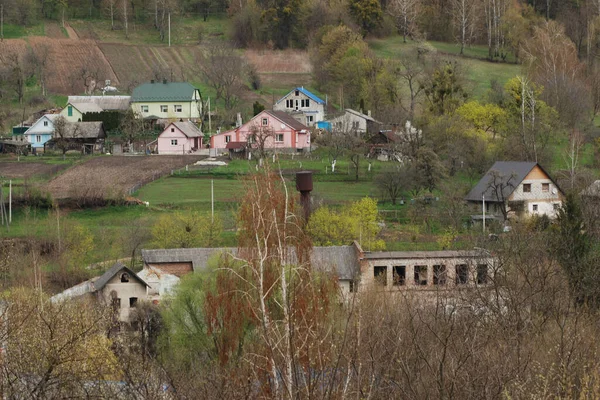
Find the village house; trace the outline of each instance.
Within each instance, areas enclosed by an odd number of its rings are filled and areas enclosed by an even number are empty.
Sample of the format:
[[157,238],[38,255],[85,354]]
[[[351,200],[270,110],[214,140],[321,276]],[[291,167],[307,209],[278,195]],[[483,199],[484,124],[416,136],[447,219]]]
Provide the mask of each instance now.
[[497,161],[464,199],[482,212],[485,204],[486,218],[491,219],[495,218],[504,220],[527,215],[545,215],[550,218],[554,218],[563,201],[564,195],[558,186],[544,169],[536,162]]
[[282,111],[276,111],[264,110],[246,123],[232,130],[220,133],[211,137],[211,148],[220,149],[234,149],[244,145],[254,149],[261,147],[269,150],[292,151],[305,151],[310,150],[310,132],[308,127],[299,122],[288,114]]
[[382,123],[371,117],[371,111],[369,110],[366,114],[347,108],[342,114],[334,117],[327,120],[329,131],[337,132],[352,133],[358,136],[369,134],[376,134],[381,129]]
[[46,114],[41,117],[30,127],[26,130],[24,134],[34,151],[43,151],[46,143],[51,139],[54,132],[54,122],[59,116],[59,114]]
[[202,147],[203,135],[199,128],[192,121],[184,121],[182,122],[173,122],[168,125],[158,137],[157,142],[157,150],[158,154],[187,154],[198,150]]
[[160,124],[181,120],[189,120],[196,121],[200,118],[202,110],[202,103],[199,89],[186,82],[168,82],[164,79],[161,83],[153,81],[140,85],[133,90],[131,101],[131,107],[133,111],[143,119],[153,120]]
[[69,122],[80,122],[84,120],[84,115],[91,113],[100,113],[106,111],[118,111],[123,112],[129,109],[131,100],[131,96],[69,96],[67,104],[60,114]]
[[55,131],[50,140],[46,142],[45,147],[48,148],[55,148],[58,140],[62,140],[66,142],[66,147],[70,150],[77,150],[87,154],[91,154],[95,152],[102,152],[104,139],[107,137],[102,122],[68,122],[65,124],[63,136],[58,138]]
[[273,111],[281,111],[289,114],[306,126],[311,127],[316,124],[316,123],[325,119],[325,112],[326,102],[303,87],[297,87],[276,102],[273,106]]
[[68,289],[50,298],[51,302],[59,302],[82,297],[90,297],[102,304],[113,307],[118,316],[119,321],[124,322],[130,322],[134,311],[141,302],[149,300],[149,293],[150,287],[143,279],[130,269],[117,261],[107,272],[102,275],[91,279]]

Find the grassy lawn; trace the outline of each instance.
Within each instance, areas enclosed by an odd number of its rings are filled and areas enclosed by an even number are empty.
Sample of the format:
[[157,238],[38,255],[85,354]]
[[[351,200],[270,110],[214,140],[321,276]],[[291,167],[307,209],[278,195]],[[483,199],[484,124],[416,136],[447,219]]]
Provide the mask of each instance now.
[[[130,23],[128,29],[128,35],[126,39],[124,29],[120,21],[115,21],[115,30],[111,29],[111,23],[109,19],[96,19],[74,20],[69,24],[77,31],[91,34],[101,41],[116,43],[141,44],[168,44],[168,36],[161,40],[159,31],[153,27],[153,21],[151,17],[144,23]],[[213,15],[205,23],[202,18],[182,16],[171,16],[171,45],[195,45],[199,43],[200,36],[205,40],[221,39],[227,37],[229,26],[229,20],[226,15]]]
[[21,38],[29,36],[45,36],[44,31],[44,23],[40,23],[30,26],[26,26],[10,24],[4,24],[3,33],[5,39],[14,39]]
[[[521,69],[520,65],[505,63],[486,61],[487,49],[485,46],[472,46],[465,49],[465,57],[459,56],[460,48],[457,44],[438,42],[427,42],[432,48],[446,54],[453,59],[460,60],[462,64],[466,67],[466,76],[475,98],[482,98],[486,93],[490,86],[491,80],[496,80],[503,84],[511,78],[520,73]],[[391,59],[399,59],[403,54],[415,48],[416,43],[409,41],[404,44],[401,36],[393,36],[383,39],[373,39],[369,41],[369,45],[379,57]],[[514,62],[514,58],[508,60]]]

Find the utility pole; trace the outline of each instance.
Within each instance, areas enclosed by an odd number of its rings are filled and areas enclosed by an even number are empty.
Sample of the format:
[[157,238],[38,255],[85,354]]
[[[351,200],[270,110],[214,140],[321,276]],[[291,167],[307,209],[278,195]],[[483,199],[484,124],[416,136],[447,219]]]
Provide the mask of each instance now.
[[486,223],[485,206],[485,195],[482,195],[482,203],[483,221],[483,233],[485,234],[486,227]]
[[208,99],[208,111],[209,129],[209,135],[212,135],[211,122],[211,117],[210,100],[210,96]]
[[171,47],[171,20],[170,13],[169,11],[168,18],[168,47]]
[[214,223],[214,180],[211,180],[211,223],[215,224]]
[[126,38],[128,38],[128,31],[127,12],[127,1],[125,0],[123,0],[123,12],[124,16],[125,32]]
[[3,4],[0,4],[0,41],[3,41],[4,37],[3,30]]
[[12,180],[9,180],[9,210],[8,221],[10,225],[12,222]]

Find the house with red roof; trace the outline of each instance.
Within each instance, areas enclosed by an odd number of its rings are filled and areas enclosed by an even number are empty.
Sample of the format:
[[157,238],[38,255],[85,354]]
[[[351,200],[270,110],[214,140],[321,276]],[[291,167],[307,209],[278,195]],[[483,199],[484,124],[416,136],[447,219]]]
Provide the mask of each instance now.
[[211,137],[211,142],[210,147],[217,149],[238,149],[243,147],[253,149],[261,148],[271,150],[292,150],[301,151],[310,149],[310,131],[308,127],[298,121],[290,115],[282,111],[278,111],[264,110],[246,123],[232,130],[220,133]]

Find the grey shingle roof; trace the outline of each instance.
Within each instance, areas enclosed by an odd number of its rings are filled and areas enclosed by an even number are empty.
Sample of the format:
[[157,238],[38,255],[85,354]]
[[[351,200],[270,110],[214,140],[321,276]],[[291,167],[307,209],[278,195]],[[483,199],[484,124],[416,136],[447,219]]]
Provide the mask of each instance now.
[[100,290],[116,275],[123,270],[129,274],[133,279],[135,279],[145,286],[149,287],[149,285],[143,280],[134,272],[120,262],[117,262],[106,272],[92,283],[94,288],[96,291]]
[[[357,275],[360,269],[356,249],[352,246],[331,246],[329,247],[314,247],[311,256],[311,262],[314,268],[335,273],[341,279],[347,280],[352,279]],[[142,258],[146,264],[174,263],[183,262],[191,262],[194,272],[206,268],[208,261],[211,257],[220,253],[226,253],[234,255],[238,254],[237,248],[189,248],[187,249],[168,249],[142,250]],[[291,255],[292,263],[295,259],[295,255]]]
[[189,138],[199,137],[203,136],[203,135],[200,129],[193,122],[189,121],[185,121],[181,122],[173,122],[173,126],[174,125],[180,130]]
[[301,131],[302,130],[308,130],[309,128],[303,124],[298,121],[289,114],[283,111],[278,111],[266,110],[266,113],[281,121],[295,130]]
[[492,177],[490,173],[493,171],[499,172],[502,177],[502,181],[505,186],[502,192],[502,196],[505,200],[512,193],[537,164],[536,162],[497,161],[464,199],[468,201],[482,201],[482,195],[485,195],[485,200],[491,202],[499,202],[504,200],[498,198],[492,187]]
[[91,103],[95,104],[99,107],[104,110],[119,110],[123,111],[127,110],[130,106],[131,96],[68,96],[68,103],[74,104]]
[[165,101],[169,102],[174,101],[183,101],[187,102],[192,100],[194,93],[198,89],[189,83],[185,82],[169,82],[165,83],[159,82],[157,83],[146,83],[139,86],[134,89],[132,95],[132,102],[152,102]]

